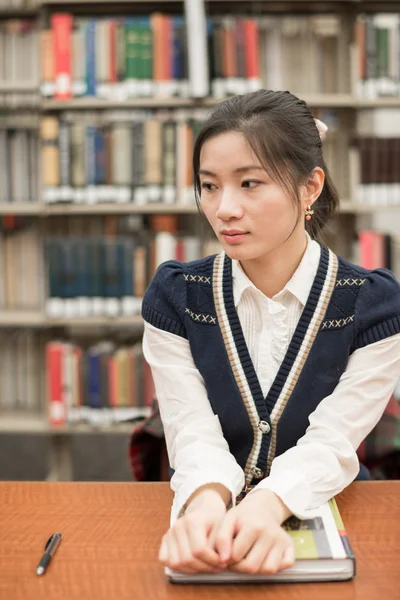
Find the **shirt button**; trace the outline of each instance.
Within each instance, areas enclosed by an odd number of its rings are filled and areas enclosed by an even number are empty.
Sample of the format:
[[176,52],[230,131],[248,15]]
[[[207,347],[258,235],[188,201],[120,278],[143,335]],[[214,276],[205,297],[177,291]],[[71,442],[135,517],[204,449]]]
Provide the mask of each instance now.
[[251,470],[255,478],[260,479],[264,476],[264,474],[262,470],[257,467],[253,467]]
[[264,434],[269,434],[271,430],[271,427],[267,421],[261,420],[258,425],[259,430]]

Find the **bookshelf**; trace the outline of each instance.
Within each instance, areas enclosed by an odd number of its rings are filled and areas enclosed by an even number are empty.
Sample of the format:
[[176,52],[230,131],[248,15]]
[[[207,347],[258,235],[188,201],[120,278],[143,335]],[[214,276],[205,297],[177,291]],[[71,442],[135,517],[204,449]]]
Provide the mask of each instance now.
[[42,313],[33,311],[5,311],[0,313],[0,327],[7,328],[24,327],[48,329],[54,327],[85,328],[89,328],[93,327],[100,328],[112,327],[115,328],[126,327],[138,329],[143,329],[143,321],[139,315],[135,315],[127,317],[120,316],[112,318],[102,317],[68,318],[52,318]]
[[[377,213],[398,219],[400,204],[385,202],[378,204],[357,201],[357,188],[361,178],[358,148],[354,143],[359,115],[363,112],[400,109],[400,83],[397,95],[362,96],[358,92],[358,60],[355,27],[360,15],[400,13],[400,1],[336,0],[264,0],[260,2],[245,0],[208,0],[204,3],[207,15],[225,32],[242,18],[259,19],[260,51],[265,57],[271,23],[278,24],[279,35],[274,42],[301,39],[301,31],[296,33],[296,19],[303,19],[302,26],[308,27],[308,19],[316,16],[317,35],[327,36],[329,43],[336,44],[334,69],[335,91],[331,90],[329,81],[324,92],[319,91],[315,81],[310,78],[308,91],[292,90],[304,99],[318,116],[332,118],[326,149],[335,166],[334,179],[338,180],[342,199],[338,224],[333,225],[333,234],[341,238],[338,248],[350,253],[357,230],[374,226]],[[175,17],[184,14],[190,2],[170,0],[117,0],[46,0],[9,7],[5,0],[0,3],[0,42],[3,23],[13,19],[30,22],[36,33],[34,48],[38,55],[37,74],[5,79],[0,70],[0,119],[11,132],[22,131],[19,139],[24,140],[25,131],[38,143],[29,153],[30,167],[34,172],[35,147],[40,156],[45,142],[61,144],[60,131],[70,136],[69,126],[82,123],[82,127],[118,128],[121,113],[130,128],[143,112],[150,121],[170,119],[182,137],[196,134],[180,128],[185,119],[200,119],[223,97],[213,92],[211,76],[209,94],[196,98],[183,87],[174,95],[161,85],[157,94],[142,95],[123,86],[117,92],[106,90],[103,97],[92,95],[56,99],[43,93],[41,36],[52,28],[52,15],[61,12],[72,15],[75,32],[91,18],[106,19],[111,15],[121,15],[121,19],[142,17],[157,12]],[[4,227],[4,237],[15,230],[23,253],[29,252],[31,242],[19,232],[31,227],[40,243],[52,234],[62,237],[65,228],[67,235],[84,237],[109,235],[111,241],[121,235],[142,235],[142,228],[176,236],[176,231],[152,230],[152,217],[176,217],[180,229],[187,229],[192,236],[201,236],[205,229],[194,203],[187,201],[186,192],[191,193],[191,181],[181,174],[181,188],[167,190],[169,195],[184,192],[180,201],[167,202],[160,197],[160,189],[156,190],[156,197],[137,203],[134,194],[125,202],[112,201],[105,196],[93,203],[62,201],[44,202],[46,187],[63,187],[61,182],[46,184],[42,165],[38,165],[37,176],[29,191],[29,200],[25,188],[19,188],[19,198],[12,201],[0,197],[0,214]],[[66,341],[85,340],[101,336],[106,339],[128,331],[134,341],[140,339],[143,323],[139,314],[91,315],[83,317],[49,317],[44,306],[48,293],[49,281],[46,288],[45,258],[39,276],[43,289],[40,294],[41,302],[34,306],[3,307],[0,288],[0,330],[12,336],[28,330],[27,345],[40,336],[43,346],[55,335]],[[59,462],[54,463],[51,477],[71,475],[70,464],[66,470],[62,465],[68,462],[68,439],[71,434],[104,431],[130,433],[133,424],[96,425],[81,423],[67,424],[54,428],[48,422],[42,399],[39,414],[0,410],[0,432],[32,432],[50,435],[53,440],[53,455]],[[132,229],[122,227],[135,219],[144,219]],[[192,48],[196,41],[193,33],[188,36],[188,48]],[[269,64],[265,63],[259,68],[263,79],[268,70]],[[124,182],[122,173],[120,187],[132,187],[132,181]],[[46,119],[49,126],[43,136],[41,125]],[[314,50],[298,45],[311,57]],[[190,168],[190,160],[185,156],[185,170]],[[328,20],[331,15],[337,15],[337,23]],[[104,230],[96,224],[103,220],[106,224]],[[9,254],[19,246],[10,244]],[[230,86],[224,74],[223,86]],[[284,31],[279,28],[286,18]],[[59,128],[53,140],[54,127]]]

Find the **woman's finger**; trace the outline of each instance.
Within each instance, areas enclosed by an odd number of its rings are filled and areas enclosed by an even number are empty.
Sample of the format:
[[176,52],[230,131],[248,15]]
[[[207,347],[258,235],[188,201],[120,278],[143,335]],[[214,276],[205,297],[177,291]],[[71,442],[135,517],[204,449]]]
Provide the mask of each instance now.
[[211,544],[207,536],[206,528],[203,526],[193,525],[190,521],[186,523],[186,533],[190,549],[193,556],[211,567],[218,568],[220,560],[218,554]]
[[258,539],[264,535],[264,531],[256,527],[242,527],[233,541],[232,545],[231,556],[231,562],[237,563],[246,557],[251,550]]
[[258,573],[265,560],[273,542],[265,535],[257,539],[245,557],[232,565],[229,568],[234,571],[250,573]]
[[282,556],[281,565],[281,569],[285,569],[291,567],[292,567],[295,562],[295,550],[292,544],[288,547],[287,547]]
[[188,566],[182,565],[180,555],[180,550],[178,542],[176,538],[176,531],[172,530],[167,534],[168,554],[168,558],[165,565],[173,570],[188,573],[194,573],[196,570]]
[[221,523],[218,529],[215,541],[215,548],[219,556],[221,562],[224,563],[228,562],[231,559],[232,543],[233,538],[236,532],[236,520],[235,516],[232,517],[235,513],[232,511],[226,514]]
[[[192,569],[196,572],[215,572],[216,570],[213,565],[195,555],[194,554],[191,545],[190,535],[194,535],[189,527],[190,533],[183,527],[178,527],[175,532],[175,537],[177,545],[180,565],[179,570],[188,569]],[[200,549],[207,555],[207,548],[202,546],[201,539],[203,536],[196,536],[196,533],[193,538],[197,541],[199,552],[199,557],[201,554]],[[205,534],[204,537],[204,544],[207,545],[207,540]]]
[[286,546],[282,547],[279,543],[278,545],[274,545],[268,554],[260,569],[260,573],[265,573],[272,574],[276,573],[284,568],[283,565],[282,560],[287,548]]

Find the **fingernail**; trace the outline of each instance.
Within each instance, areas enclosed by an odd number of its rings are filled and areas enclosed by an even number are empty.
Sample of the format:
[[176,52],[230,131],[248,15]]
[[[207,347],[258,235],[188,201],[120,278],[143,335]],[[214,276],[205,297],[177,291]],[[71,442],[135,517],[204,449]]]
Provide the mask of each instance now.
[[294,548],[290,547],[286,550],[285,555],[286,559],[291,562],[294,562],[295,560],[295,552]]

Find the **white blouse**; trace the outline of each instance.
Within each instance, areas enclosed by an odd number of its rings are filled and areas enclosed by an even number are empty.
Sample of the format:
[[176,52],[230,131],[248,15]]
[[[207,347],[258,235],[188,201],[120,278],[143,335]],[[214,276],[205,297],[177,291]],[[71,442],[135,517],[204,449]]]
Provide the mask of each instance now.
[[[259,489],[269,489],[275,492],[295,515],[304,518],[312,515],[312,510],[343,490],[358,475],[359,465],[356,449],[379,420],[400,376],[400,333],[357,350],[350,357],[347,367],[333,393],[322,400],[310,417],[308,430],[295,446],[273,460],[270,474],[255,487],[252,493]],[[180,336],[158,329],[146,322],[143,340],[144,355],[151,367],[164,430],[170,465],[175,471],[170,483],[175,495],[171,515],[171,524],[176,520],[186,502],[195,490],[206,483],[221,483],[231,492],[233,505],[244,484],[244,473],[229,450],[217,415],[213,414],[202,377],[194,364],[188,341]],[[234,301],[247,345],[265,397],[274,380],[306,303],[318,266],[320,254],[320,245],[308,238],[307,249],[298,268],[283,290],[271,298],[266,297],[247,277],[237,260],[232,262]]]

